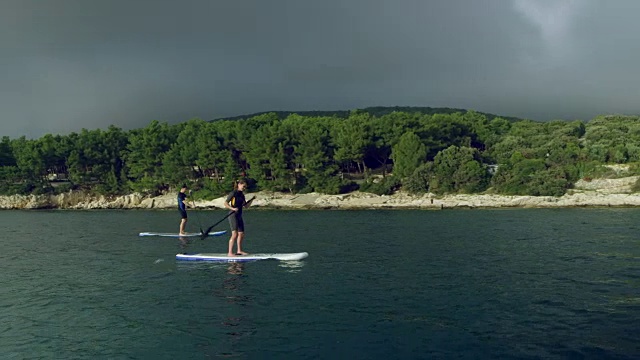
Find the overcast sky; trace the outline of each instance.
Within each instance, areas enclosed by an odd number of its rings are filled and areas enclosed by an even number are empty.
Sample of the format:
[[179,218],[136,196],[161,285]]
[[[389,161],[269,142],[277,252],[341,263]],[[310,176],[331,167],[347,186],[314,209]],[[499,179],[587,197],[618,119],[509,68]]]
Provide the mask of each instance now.
[[61,134],[116,125],[125,129],[144,127],[153,119],[174,123],[198,117],[206,120],[270,110],[343,110],[373,106],[421,106],[462,108],[539,120],[562,119],[590,119],[599,114],[611,113],[640,114],[640,33],[639,0],[193,0],[0,0],[0,135],[38,137],[48,133]]

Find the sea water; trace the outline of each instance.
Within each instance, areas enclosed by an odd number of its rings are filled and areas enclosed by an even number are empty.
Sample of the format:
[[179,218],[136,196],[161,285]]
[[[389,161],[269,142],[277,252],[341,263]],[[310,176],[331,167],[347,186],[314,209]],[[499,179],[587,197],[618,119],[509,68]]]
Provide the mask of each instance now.
[[[176,252],[227,252],[228,236],[186,239],[138,237],[140,231],[177,232],[180,218],[177,211],[106,210],[88,211],[0,211],[3,233],[0,237],[0,359],[208,359],[222,357],[257,359],[509,359],[533,358],[640,359],[640,209],[574,209],[315,211],[273,211],[250,209],[245,212],[246,231],[245,252],[309,252],[309,258],[299,262],[260,261],[242,264],[218,264],[175,261]],[[188,231],[197,231],[216,222],[226,214],[221,210],[189,212]],[[214,230],[228,229],[226,220]]]

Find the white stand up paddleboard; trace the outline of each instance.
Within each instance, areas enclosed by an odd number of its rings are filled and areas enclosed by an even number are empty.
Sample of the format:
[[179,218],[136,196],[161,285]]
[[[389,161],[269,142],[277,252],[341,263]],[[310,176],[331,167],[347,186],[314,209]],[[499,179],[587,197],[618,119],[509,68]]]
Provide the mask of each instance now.
[[193,261],[202,261],[225,262],[246,262],[251,261],[272,259],[284,261],[297,261],[308,257],[308,252],[302,252],[298,253],[262,253],[243,255],[239,255],[230,257],[223,253],[216,254],[216,253],[176,254],[176,260]]
[[[148,232],[142,232],[138,234],[140,235],[138,236],[150,236],[171,237],[198,237],[202,235],[202,233],[189,233],[182,235],[181,235],[177,233],[170,233]],[[211,232],[207,235],[210,236],[219,236],[224,234],[228,231],[225,230],[223,231]]]

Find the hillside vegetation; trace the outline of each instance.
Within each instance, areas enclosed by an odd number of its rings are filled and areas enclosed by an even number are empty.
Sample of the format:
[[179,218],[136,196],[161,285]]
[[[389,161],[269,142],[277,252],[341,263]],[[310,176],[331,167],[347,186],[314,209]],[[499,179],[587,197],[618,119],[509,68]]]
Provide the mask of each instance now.
[[175,125],[154,121],[144,128],[127,131],[112,126],[105,130],[85,130],[67,135],[46,135],[38,139],[3,137],[0,143],[0,189],[3,194],[57,193],[79,188],[109,195],[137,192],[156,194],[167,192],[182,183],[188,183],[199,192],[199,196],[212,198],[230,190],[235,179],[247,178],[253,190],[267,190],[292,193],[316,192],[334,194],[358,190],[387,195],[400,189],[415,193],[453,194],[458,193],[490,193],[510,195],[563,195],[579,179],[586,181],[615,173],[603,164],[628,164],[628,176],[640,173],[636,164],[640,163],[640,119],[636,116],[602,116],[589,121],[562,121],[540,122],[502,117],[470,111],[419,112],[414,108],[370,108],[326,116],[267,113],[240,119],[208,121],[194,119]]

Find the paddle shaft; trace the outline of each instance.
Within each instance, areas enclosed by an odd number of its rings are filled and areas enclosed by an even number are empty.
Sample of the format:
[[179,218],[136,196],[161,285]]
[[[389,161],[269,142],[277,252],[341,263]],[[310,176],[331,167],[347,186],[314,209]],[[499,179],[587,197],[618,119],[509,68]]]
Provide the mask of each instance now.
[[[192,191],[190,189],[189,194],[189,196],[191,199],[193,205],[193,209],[196,210],[196,206],[195,199],[192,195]],[[198,223],[200,232],[203,233],[202,226],[202,222],[201,224],[200,218],[198,214],[196,214],[196,216]]]
[[[213,225],[211,226],[204,232],[201,231],[202,235],[203,238],[207,236],[208,236],[209,232],[217,225],[219,224],[230,216],[235,213],[234,211],[230,211],[227,215]],[[254,196],[246,203],[253,201],[255,198],[255,196]]]
[[208,234],[215,226],[219,224],[230,216],[236,212],[231,211],[219,221],[214,224],[208,228],[206,234]]

